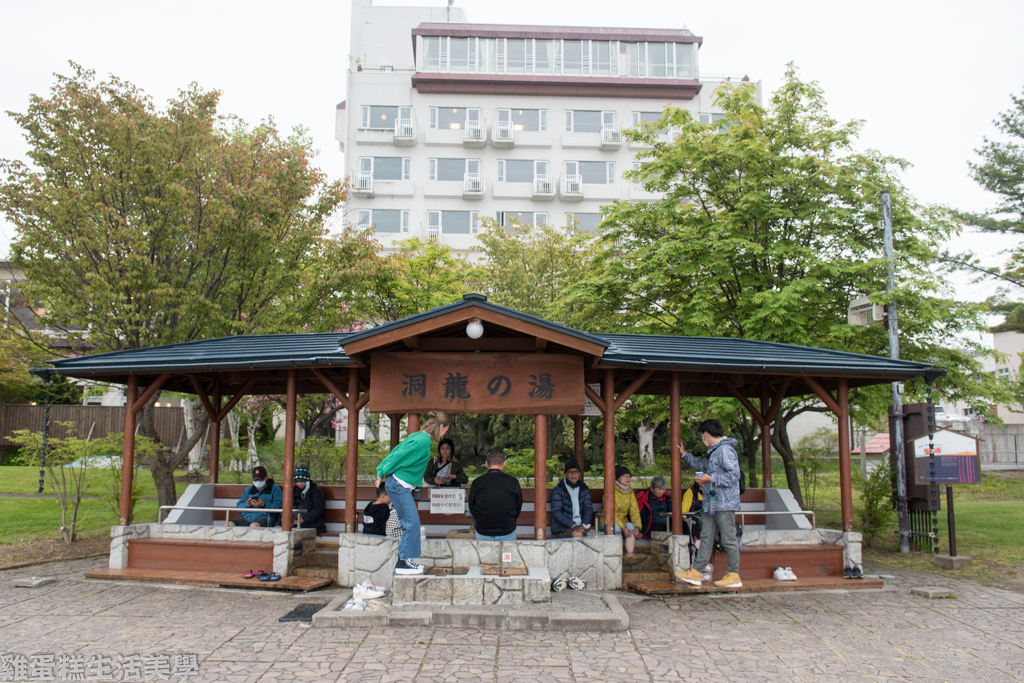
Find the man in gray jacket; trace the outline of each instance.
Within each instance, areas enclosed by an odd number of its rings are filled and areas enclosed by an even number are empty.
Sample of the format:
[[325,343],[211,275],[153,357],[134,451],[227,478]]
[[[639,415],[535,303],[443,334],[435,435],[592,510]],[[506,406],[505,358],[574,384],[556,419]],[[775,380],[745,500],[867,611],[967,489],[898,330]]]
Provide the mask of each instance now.
[[678,444],[677,448],[688,466],[698,471],[695,481],[703,487],[703,512],[700,545],[693,566],[684,572],[676,572],[676,579],[697,586],[701,585],[701,574],[710,559],[716,534],[721,534],[721,544],[726,550],[728,561],[728,573],[714,584],[719,587],[742,587],[739,573],[739,549],[736,536],[735,513],[741,509],[740,502],[739,482],[742,475],[735,446],[735,439],[725,437],[721,423],[713,418],[702,422],[698,429],[708,450],[708,456],[705,460],[686,453],[682,444]]

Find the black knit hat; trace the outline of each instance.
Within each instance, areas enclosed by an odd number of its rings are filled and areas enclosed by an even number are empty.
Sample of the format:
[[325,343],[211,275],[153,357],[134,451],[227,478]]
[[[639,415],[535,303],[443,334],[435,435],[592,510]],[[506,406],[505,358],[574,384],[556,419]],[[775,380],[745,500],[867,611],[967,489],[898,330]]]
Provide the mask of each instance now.
[[576,459],[574,458],[569,458],[565,463],[564,468],[564,472],[567,473],[572,470],[582,471]]
[[631,475],[630,470],[624,466],[620,465],[615,467],[615,479],[617,480],[625,475]]

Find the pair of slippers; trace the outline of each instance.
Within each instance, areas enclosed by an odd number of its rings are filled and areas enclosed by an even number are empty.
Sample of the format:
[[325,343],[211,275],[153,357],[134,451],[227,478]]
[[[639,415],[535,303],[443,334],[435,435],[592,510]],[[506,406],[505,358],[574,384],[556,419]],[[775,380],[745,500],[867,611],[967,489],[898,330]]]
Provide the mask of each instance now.
[[567,579],[563,578],[553,580],[551,584],[551,590],[554,592],[561,592],[567,588],[573,590],[585,590],[586,586],[585,581],[577,577],[571,577]]
[[280,574],[261,570],[258,571],[254,570],[248,570],[243,576],[247,579],[256,578],[260,581],[278,581],[282,578]]

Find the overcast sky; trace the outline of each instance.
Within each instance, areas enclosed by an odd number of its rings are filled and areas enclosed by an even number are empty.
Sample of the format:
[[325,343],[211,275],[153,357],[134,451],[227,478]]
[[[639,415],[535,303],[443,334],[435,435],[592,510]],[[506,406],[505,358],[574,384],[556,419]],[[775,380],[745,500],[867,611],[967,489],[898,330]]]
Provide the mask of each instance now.
[[[1024,86],[1024,4],[1021,0],[913,1],[732,0],[726,3],[683,0],[515,0],[457,0],[472,22],[495,23],[687,28],[705,39],[700,52],[701,75],[747,76],[764,82],[766,96],[778,86],[788,62],[795,61],[804,79],[819,80],[835,119],[864,119],[863,146],[906,158],[914,165],[904,180],[919,201],[981,211],[996,202],[971,181],[967,164],[985,135],[993,134],[992,120]],[[161,104],[190,82],[223,91],[221,112],[237,114],[251,123],[272,115],[284,130],[300,124],[309,129],[319,151],[319,164],[334,177],[344,176],[346,166],[334,135],[334,106],[345,98],[350,8],[349,1],[295,0],[289,3],[227,0],[178,0],[168,3],[115,0],[0,0],[0,111],[25,111],[30,93],[45,94],[54,81],[53,72],[69,73],[68,60],[134,82]],[[12,120],[0,116],[0,158],[23,158],[26,143]],[[992,255],[1004,244],[998,238],[967,235],[953,246],[972,246]],[[14,227],[0,219],[0,255],[7,255]],[[982,299],[992,287],[961,287],[961,296]],[[376,2],[375,4],[445,6],[445,0]]]

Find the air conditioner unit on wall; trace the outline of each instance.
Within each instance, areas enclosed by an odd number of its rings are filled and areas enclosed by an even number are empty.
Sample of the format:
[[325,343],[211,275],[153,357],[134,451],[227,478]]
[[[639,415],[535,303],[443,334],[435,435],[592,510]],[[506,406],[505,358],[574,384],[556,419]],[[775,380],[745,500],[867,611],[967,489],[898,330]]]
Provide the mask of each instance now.
[[864,296],[854,299],[850,304],[848,310],[848,323],[851,325],[864,327],[884,324],[885,320],[885,307],[880,304],[872,303],[869,297]]

